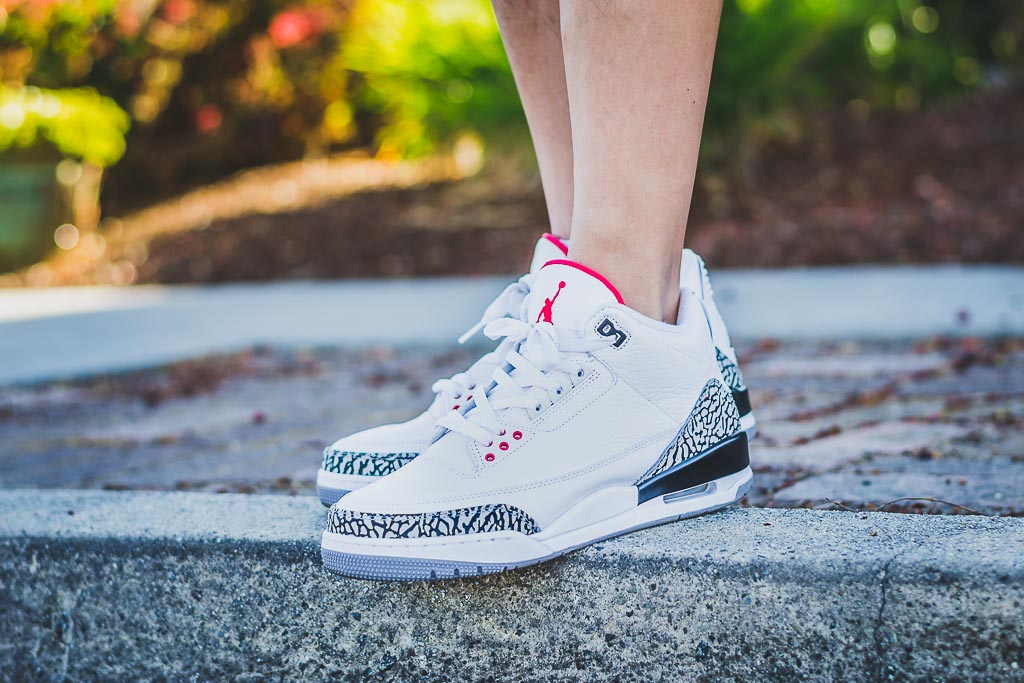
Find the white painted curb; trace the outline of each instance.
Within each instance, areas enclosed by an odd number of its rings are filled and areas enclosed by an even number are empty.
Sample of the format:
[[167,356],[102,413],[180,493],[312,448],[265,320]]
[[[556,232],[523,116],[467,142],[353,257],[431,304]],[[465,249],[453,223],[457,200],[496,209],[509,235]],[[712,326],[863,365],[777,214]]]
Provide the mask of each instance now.
[[[149,366],[195,356],[235,350],[256,344],[291,346],[333,346],[451,344],[477,317],[510,278],[446,278],[421,280],[302,282],[199,287],[195,286],[90,287],[0,291],[0,383],[28,382]],[[933,266],[798,269],[770,271],[724,271],[713,274],[716,300],[737,339],[884,339],[941,335],[1024,335],[1024,268]]]

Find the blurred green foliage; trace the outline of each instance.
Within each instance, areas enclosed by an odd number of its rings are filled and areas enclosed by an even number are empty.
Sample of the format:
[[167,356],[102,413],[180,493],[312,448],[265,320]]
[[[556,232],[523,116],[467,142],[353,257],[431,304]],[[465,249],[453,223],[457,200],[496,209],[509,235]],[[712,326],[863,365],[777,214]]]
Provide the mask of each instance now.
[[30,149],[41,143],[52,145],[63,156],[77,158],[101,167],[109,166],[120,160],[125,148],[125,138],[130,122],[129,115],[112,100],[90,89],[73,88],[56,90],[41,89],[33,86],[14,88],[0,85],[0,152],[10,149]]
[[724,5],[707,116],[707,146],[737,151],[752,147],[751,139],[764,135],[789,137],[798,134],[803,120],[800,114],[810,108],[846,108],[854,118],[862,119],[875,110],[913,110],[974,89],[1019,79],[1024,51],[1024,5],[1016,0],[992,0],[984,3],[956,0],[727,0]]
[[390,156],[414,156],[429,153],[439,141],[449,140],[460,131],[469,128],[489,134],[523,120],[515,88],[489,4],[481,0],[441,1],[410,3],[405,0],[378,0],[357,5],[350,17],[342,38],[341,61],[352,76],[352,106],[371,115],[378,124],[373,136],[377,148]]
[[[83,121],[52,136],[64,153],[109,163],[118,144],[110,139],[90,151],[70,138],[107,116],[106,131],[123,130],[122,120],[99,98],[93,115],[84,90],[61,94],[64,88],[89,88],[117,103],[133,120],[125,158],[114,170],[111,186],[124,194],[175,190],[182,184],[202,182],[246,166],[348,148],[363,148],[387,158],[425,156],[469,130],[491,140],[521,140],[525,124],[488,0],[97,0],[0,0],[0,79],[12,93],[27,85],[51,89],[46,95],[65,99]],[[913,109],[972,89],[1018,78],[1024,47],[1024,4],[1011,0],[725,0],[706,126],[706,152],[741,156],[765,137],[798,135],[806,109],[844,107],[856,118],[879,109]],[[27,139],[28,133],[5,130],[0,140]]]

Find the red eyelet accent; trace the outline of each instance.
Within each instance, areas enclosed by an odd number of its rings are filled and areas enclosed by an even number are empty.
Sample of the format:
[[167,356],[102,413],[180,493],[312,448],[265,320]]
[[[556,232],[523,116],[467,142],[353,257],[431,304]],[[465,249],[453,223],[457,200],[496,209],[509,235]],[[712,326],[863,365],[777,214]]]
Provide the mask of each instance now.
[[472,394],[468,395],[466,397],[467,402],[473,398]]
[[502,442],[499,444],[499,448],[503,451],[508,450],[509,446],[510,445],[506,442]]
[[485,456],[485,460],[489,462],[490,462],[494,461],[495,457],[496,456],[492,453],[487,453]]
[[453,406],[453,410],[457,410],[461,407],[459,406],[461,405],[457,404]]
[[517,430],[513,432],[512,436],[514,440],[518,440],[522,439],[523,435],[522,432]]

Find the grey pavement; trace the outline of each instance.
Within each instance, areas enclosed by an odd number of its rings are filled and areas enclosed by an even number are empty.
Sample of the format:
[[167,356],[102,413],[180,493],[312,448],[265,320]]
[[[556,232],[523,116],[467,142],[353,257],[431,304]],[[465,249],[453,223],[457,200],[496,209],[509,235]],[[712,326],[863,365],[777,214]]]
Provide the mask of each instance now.
[[[448,343],[473,323],[485,306],[508,281],[507,277],[363,282],[302,282],[204,287],[95,287],[0,291],[0,383],[27,382],[143,367],[216,352],[228,352],[259,344],[286,346],[420,345]],[[715,271],[716,300],[737,339],[889,339],[943,335],[1024,335],[1024,269],[1009,267],[922,266],[791,269],[775,271]]]
[[319,564],[317,538],[324,514],[312,498],[171,493],[60,491],[0,491],[0,672],[16,680],[267,680],[506,680],[741,681],[1024,680],[1024,636],[1019,617],[1024,594],[1024,520],[970,516],[946,517],[794,510],[730,510],[609,540],[550,563],[505,574],[444,584],[387,584],[350,580],[327,574]]
[[[407,419],[429,404],[431,382],[468,366],[481,348],[375,347],[366,349],[260,350],[194,360],[158,369],[68,382],[0,387],[0,487],[143,489],[272,493],[311,496],[322,447],[343,435],[377,424]],[[757,477],[746,503],[755,506],[872,509],[903,497],[934,498],[947,502],[903,501],[886,509],[952,513],[967,508],[995,516],[1024,514],[1024,344],[1017,341],[935,340],[923,342],[881,342],[740,344],[741,359],[759,423],[759,435],[750,446]]]

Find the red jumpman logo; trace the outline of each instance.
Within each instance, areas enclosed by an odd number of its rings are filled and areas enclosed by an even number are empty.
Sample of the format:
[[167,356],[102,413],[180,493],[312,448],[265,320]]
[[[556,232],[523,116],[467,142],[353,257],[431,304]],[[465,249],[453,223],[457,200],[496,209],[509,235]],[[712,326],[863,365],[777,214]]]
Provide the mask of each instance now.
[[545,298],[545,303],[540,312],[535,322],[542,322],[552,323],[553,307],[554,303],[561,291],[566,285],[565,281],[560,281],[556,292],[552,298]]

